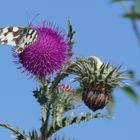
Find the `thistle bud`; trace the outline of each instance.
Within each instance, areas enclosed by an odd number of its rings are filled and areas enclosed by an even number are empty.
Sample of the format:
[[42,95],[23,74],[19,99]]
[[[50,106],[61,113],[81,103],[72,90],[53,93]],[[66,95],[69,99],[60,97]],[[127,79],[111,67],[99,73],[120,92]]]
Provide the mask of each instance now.
[[104,108],[108,102],[113,89],[118,86],[122,86],[125,84],[121,81],[125,79],[127,79],[126,78],[122,71],[120,71],[120,67],[116,66],[113,66],[108,63],[109,64],[104,64],[99,58],[95,57],[90,57],[88,58],[76,58],[78,59],[74,62],[73,63],[72,67],[73,73],[74,74],[78,77],[75,78],[76,81],[80,82],[80,84],[83,89],[83,100],[84,102],[91,110],[96,111],[96,110]]

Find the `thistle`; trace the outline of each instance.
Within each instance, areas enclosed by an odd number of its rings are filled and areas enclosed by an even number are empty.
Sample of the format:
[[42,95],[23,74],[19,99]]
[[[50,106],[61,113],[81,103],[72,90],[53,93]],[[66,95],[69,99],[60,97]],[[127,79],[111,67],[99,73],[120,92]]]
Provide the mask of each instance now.
[[43,24],[42,26],[38,27],[34,27],[38,34],[38,37],[36,41],[27,47],[26,47],[22,53],[18,54],[17,55],[14,51],[14,56],[17,58],[16,61],[24,71],[30,74],[31,76],[44,77],[48,75],[55,73],[53,72],[58,72],[66,62],[68,57],[68,47],[67,42],[65,39],[65,37],[59,29],[57,26],[57,28],[52,26],[53,25],[47,24],[48,25]]
[[[79,107],[79,103],[83,100],[88,107],[94,111],[101,109],[108,103],[110,95],[115,87],[125,85],[121,81],[125,79],[125,75],[120,71],[120,67],[115,67],[109,64],[103,63],[99,58],[95,57],[82,58],[78,58],[74,61],[69,60],[73,54],[72,48],[74,43],[73,36],[76,33],[73,30],[72,25],[68,21],[69,32],[68,30],[67,40],[65,40],[64,36],[55,28],[49,25],[48,26],[44,25],[40,27],[32,28],[21,28],[13,27],[3,28],[0,30],[2,33],[6,31],[6,34],[12,31],[13,32],[14,43],[16,42],[17,34],[15,34],[15,31],[25,31],[24,35],[20,34],[20,38],[17,41],[19,47],[15,49],[17,61],[23,69],[32,75],[37,77],[39,85],[33,92],[33,94],[40,106],[41,112],[41,122],[40,133],[36,130],[31,130],[27,135],[25,132],[18,128],[13,127],[8,124],[0,123],[0,126],[12,131],[16,139],[21,140],[65,140],[65,137],[55,137],[54,134],[60,130],[73,124],[78,124],[81,122],[86,122],[92,119],[107,118],[111,118],[111,115],[103,115],[99,113],[95,114],[92,112],[78,113],[79,111],[75,113],[76,109]],[[80,88],[75,89],[68,85],[60,83],[71,74],[75,74],[75,81],[78,81],[80,84]],[[58,72],[55,76],[51,74]],[[2,44],[7,41],[2,40]],[[46,77],[48,74],[51,78]],[[21,43],[22,39],[24,41]],[[3,37],[3,34],[0,36]],[[71,111],[74,110],[74,112]]]
[[110,65],[112,64],[105,64],[101,62],[99,58],[95,57],[91,57],[87,58],[77,58],[77,60],[76,61],[72,63],[72,69],[71,69],[73,74],[77,75],[77,76],[74,81],[78,81],[83,89],[83,100],[84,102],[91,110],[96,111],[96,110],[104,108],[107,103],[108,103],[109,99],[110,96],[114,88],[118,86],[122,86],[124,85],[122,81],[121,83],[122,80],[126,79],[126,78],[122,71],[120,71],[120,67],[116,66],[117,67]]

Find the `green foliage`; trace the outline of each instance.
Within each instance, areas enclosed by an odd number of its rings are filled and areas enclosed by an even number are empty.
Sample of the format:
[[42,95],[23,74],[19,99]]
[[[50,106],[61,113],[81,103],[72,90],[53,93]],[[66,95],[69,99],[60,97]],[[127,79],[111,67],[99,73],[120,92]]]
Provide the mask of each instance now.
[[75,30],[74,32],[72,25],[70,21],[68,19],[68,33],[67,37],[68,43],[71,47],[72,46],[75,44],[75,40],[74,42],[73,37],[76,32]]
[[122,16],[125,18],[131,19],[135,20],[133,19],[138,20],[140,19],[140,13],[132,12],[128,12],[130,13],[126,13]]
[[140,102],[139,101],[139,97],[136,91],[135,92],[135,87],[136,87],[140,86],[139,81],[136,80],[136,75],[134,71],[130,70],[129,72],[128,70],[128,74],[131,80],[131,81],[130,85],[128,85],[122,88],[122,89],[130,98],[131,99],[136,103]]
[[124,2],[131,1],[135,1],[133,0],[111,0],[112,4],[114,2]]
[[8,129],[13,132],[13,136],[14,134],[17,140],[30,140],[29,137],[24,133],[26,132],[22,132],[19,128],[15,128],[11,126],[8,124],[6,124],[0,123],[0,126],[5,128]]
[[107,115],[103,115],[99,113],[98,113],[94,115],[90,112],[88,112],[88,114],[87,112],[85,116],[83,113],[78,114],[80,115],[74,116],[72,112],[70,115],[71,116],[65,117],[61,120],[59,121],[62,121],[58,123],[57,121],[55,128],[52,126],[50,128],[48,132],[48,136],[50,136],[55,132],[56,132],[61,129],[67,126],[71,125],[75,123],[79,123],[78,124],[81,122],[85,122],[88,121],[92,119],[101,118],[112,118],[111,116]]
[[41,140],[38,136],[38,134],[36,130],[33,130],[33,131],[29,133],[30,139],[33,140]]
[[128,96],[135,102],[137,103],[138,101],[138,95],[137,94],[132,87],[128,86],[124,86],[122,89],[124,90],[122,91],[125,91]]
[[115,100],[113,95],[111,95],[109,101],[109,103],[107,105],[107,110],[109,114],[112,114],[114,110],[115,106]]

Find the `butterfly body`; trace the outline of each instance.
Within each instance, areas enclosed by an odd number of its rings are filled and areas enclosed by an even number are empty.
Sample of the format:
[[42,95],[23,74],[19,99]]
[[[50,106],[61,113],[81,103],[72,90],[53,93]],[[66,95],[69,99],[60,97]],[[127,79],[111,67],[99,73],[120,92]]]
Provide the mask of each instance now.
[[36,30],[31,27],[24,27],[12,26],[14,27],[10,27],[0,28],[0,44],[10,45],[12,46],[16,46],[16,52],[19,54],[20,53],[27,47],[33,43],[37,40],[38,34]]

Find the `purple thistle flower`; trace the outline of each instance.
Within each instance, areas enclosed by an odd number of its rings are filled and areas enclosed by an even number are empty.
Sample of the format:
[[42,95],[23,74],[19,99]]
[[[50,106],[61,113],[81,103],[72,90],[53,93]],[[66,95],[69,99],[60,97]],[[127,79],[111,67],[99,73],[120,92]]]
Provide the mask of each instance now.
[[46,24],[48,25],[43,25],[42,27],[38,27],[34,28],[38,33],[38,38],[36,42],[26,48],[25,49],[23,52],[18,55],[18,62],[21,64],[21,68],[24,68],[24,71],[26,71],[32,75],[38,76],[40,77],[44,77],[47,75],[53,74],[55,72],[59,71],[62,67],[65,62],[66,64],[66,61],[68,57],[68,49],[66,40],[64,39],[64,35],[62,35],[58,28],[54,28],[50,25]]

